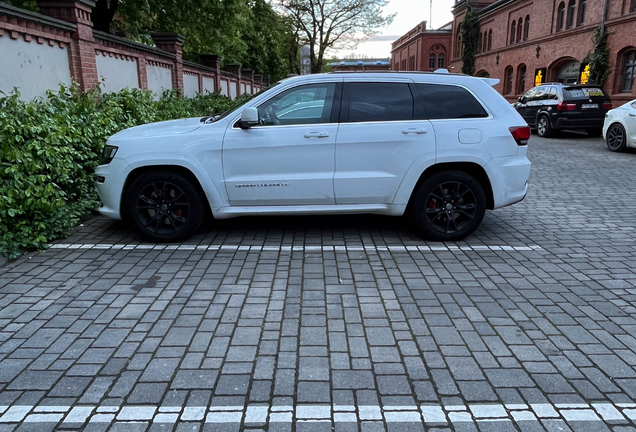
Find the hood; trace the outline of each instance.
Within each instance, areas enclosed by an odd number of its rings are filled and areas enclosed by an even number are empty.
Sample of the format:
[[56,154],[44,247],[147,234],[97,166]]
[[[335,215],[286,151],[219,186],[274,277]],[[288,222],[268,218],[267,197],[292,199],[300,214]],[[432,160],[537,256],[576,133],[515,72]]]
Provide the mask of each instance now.
[[201,117],[196,118],[182,119],[165,121],[137,126],[119,132],[111,138],[115,140],[153,137],[177,135],[188,133],[196,130],[202,126]]

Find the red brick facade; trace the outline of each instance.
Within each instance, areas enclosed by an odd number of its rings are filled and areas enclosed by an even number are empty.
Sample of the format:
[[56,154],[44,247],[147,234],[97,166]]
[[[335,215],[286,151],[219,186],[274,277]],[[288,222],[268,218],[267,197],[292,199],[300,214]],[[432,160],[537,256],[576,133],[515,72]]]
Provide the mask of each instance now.
[[[593,32],[602,22],[605,0],[502,0],[477,4],[468,0],[464,0],[457,3],[454,9],[452,58],[450,64],[456,72],[461,70],[461,24],[469,6],[478,14],[481,34],[480,52],[475,56],[476,75],[497,78],[502,81],[494,87],[512,102],[534,85],[536,71],[542,71],[543,82],[580,82],[579,65],[593,48]],[[636,2],[632,0],[607,0],[608,5],[606,24],[609,31],[610,67],[611,73],[604,86],[605,91],[609,93],[615,107],[636,97],[636,86],[621,85],[628,55],[636,51]],[[523,27],[519,31],[519,21]]]
[[398,71],[427,71],[448,67],[450,57],[451,39],[451,32],[450,28],[444,28],[436,30],[426,30],[426,21],[424,21],[391,44],[392,48],[391,69]]

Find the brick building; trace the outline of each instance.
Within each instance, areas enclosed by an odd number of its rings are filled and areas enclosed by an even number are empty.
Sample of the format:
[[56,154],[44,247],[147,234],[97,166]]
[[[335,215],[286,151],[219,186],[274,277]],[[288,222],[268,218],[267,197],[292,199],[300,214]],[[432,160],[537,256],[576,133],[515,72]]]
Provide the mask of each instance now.
[[427,21],[423,21],[418,25],[407,33],[392,43],[392,48],[391,69],[398,71],[425,71],[448,67],[448,61],[451,50],[452,32],[450,23],[436,30],[426,30]]
[[461,23],[470,7],[478,15],[480,26],[480,49],[475,61],[476,75],[498,78],[502,81],[495,88],[511,101],[515,100],[537,82],[555,82],[572,83],[581,81],[581,74],[585,69],[584,59],[593,48],[594,30],[602,23],[604,7],[607,7],[606,24],[609,31],[610,67],[611,73],[604,86],[616,106],[636,97],[634,82],[636,66],[636,0],[505,0],[476,2],[469,0],[459,0],[454,7],[452,56],[449,64],[454,71],[460,71],[462,66],[460,56],[461,46]]
[[378,71],[389,70],[391,67],[391,62],[389,58],[374,59],[347,59],[331,61],[327,64],[332,67],[334,71],[340,72],[345,71]]

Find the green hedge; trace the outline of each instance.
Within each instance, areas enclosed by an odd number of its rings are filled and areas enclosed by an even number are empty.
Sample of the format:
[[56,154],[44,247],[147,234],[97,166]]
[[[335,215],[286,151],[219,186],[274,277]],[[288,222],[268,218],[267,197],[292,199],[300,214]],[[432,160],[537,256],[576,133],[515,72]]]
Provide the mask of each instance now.
[[124,89],[116,93],[101,94],[99,89],[82,93],[75,86],[67,87],[62,86],[58,92],[48,92],[46,98],[27,102],[21,100],[17,90],[7,95],[0,92],[0,253],[16,258],[20,248],[33,249],[46,247],[47,242],[64,236],[88,213],[98,208],[99,202],[94,186],[94,169],[97,165],[100,152],[107,138],[120,130],[140,124],[171,119],[202,116],[231,109],[245,102],[250,97],[242,96],[233,101],[219,94],[198,95],[194,98],[184,98],[174,91],[166,91],[158,101],[152,92],[138,89]]

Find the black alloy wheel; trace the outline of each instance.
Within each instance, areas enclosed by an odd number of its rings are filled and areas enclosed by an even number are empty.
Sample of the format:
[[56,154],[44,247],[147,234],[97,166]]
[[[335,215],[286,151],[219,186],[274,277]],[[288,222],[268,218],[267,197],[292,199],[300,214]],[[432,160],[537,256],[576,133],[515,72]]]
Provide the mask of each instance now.
[[484,217],[486,206],[486,198],[483,188],[476,179],[465,173],[458,171],[446,171],[434,175],[420,187],[415,198],[413,209],[415,222],[425,238],[442,241],[462,239],[474,231],[479,225]]
[[606,140],[607,146],[610,151],[616,152],[620,152],[624,151],[626,147],[627,141],[626,133],[624,127],[618,123],[613,123],[608,129],[606,136]]
[[176,173],[166,172],[150,172],[144,174],[134,181],[128,191],[126,202],[126,211],[129,219],[136,227],[144,238],[157,242],[170,242],[183,240],[191,236],[199,227],[203,218],[203,203],[197,190],[186,178]]

